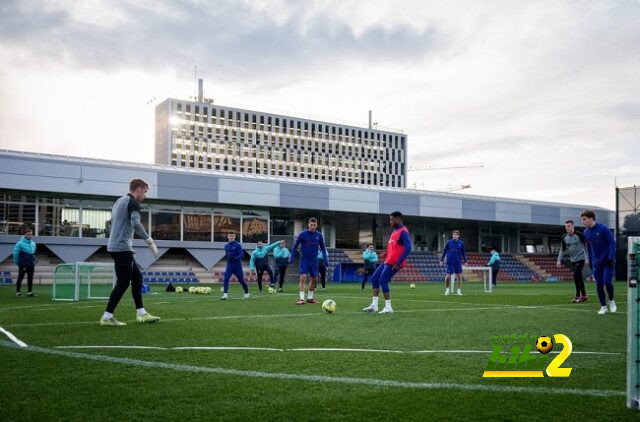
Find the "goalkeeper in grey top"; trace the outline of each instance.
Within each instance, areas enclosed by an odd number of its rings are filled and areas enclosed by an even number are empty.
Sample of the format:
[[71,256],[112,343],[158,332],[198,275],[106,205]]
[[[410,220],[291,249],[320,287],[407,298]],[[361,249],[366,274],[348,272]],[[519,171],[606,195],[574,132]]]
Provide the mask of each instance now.
[[583,278],[583,271],[585,264],[589,264],[586,248],[586,243],[584,235],[575,229],[574,221],[568,219],[565,223],[566,234],[563,236],[556,266],[559,268],[562,266],[562,260],[565,253],[568,253],[576,289],[576,295],[570,303],[579,303],[586,302],[588,299],[585,288],[585,284]]
[[124,293],[131,283],[131,290],[137,313],[136,320],[141,323],[153,323],[161,319],[150,314],[143,307],[141,290],[143,279],[139,268],[135,260],[133,248],[133,240],[134,232],[146,242],[154,256],[158,258],[158,250],[152,238],[148,235],[141,222],[140,209],[140,203],[145,199],[148,192],[148,184],[140,179],[133,179],[130,183],[130,190],[128,194],[118,199],[113,206],[109,239],[106,249],[113,259],[117,281],[111,293],[106,310],[99,322],[102,326],[121,326],[126,324],[115,319],[113,314]]

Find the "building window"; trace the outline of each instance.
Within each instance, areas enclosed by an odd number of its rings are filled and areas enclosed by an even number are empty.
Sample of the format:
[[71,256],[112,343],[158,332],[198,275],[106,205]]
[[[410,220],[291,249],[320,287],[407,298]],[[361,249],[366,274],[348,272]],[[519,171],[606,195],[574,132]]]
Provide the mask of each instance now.
[[243,211],[242,226],[242,241],[249,243],[256,243],[259,241],[268,242],[268,213],[255,211]]
[[112,207],[113,204],[108,202],[88,201],[82,201],[82,237],[101,238],[108,238],[111,223]]
[[26,228],[30,228],[35,231],[36,215],[35,196],[4,194],[0,196],[0,234],[15,235],[23,235]]
[[185,211],[183,214],[183,241],[201,241],[210,242],[212,237],[212,213],[207,211],[197,212]]
[[44,236],[80,237],[80,201],[55,198],[42,198],[39,200],[38,215],[38,236]]
[[236,233],[236,239],[241,242],[240,233],[240,213],[237,211],[219,209],[221,210],[214,210],[214,241],[219,242],[227,242],[228,240],[227,236],[231,232]]
[[156,210],[152,209],[151,219],[152,217],[152,235],[155,240],[181,240],[180,210],[165,209],[167,210],[160,209]]

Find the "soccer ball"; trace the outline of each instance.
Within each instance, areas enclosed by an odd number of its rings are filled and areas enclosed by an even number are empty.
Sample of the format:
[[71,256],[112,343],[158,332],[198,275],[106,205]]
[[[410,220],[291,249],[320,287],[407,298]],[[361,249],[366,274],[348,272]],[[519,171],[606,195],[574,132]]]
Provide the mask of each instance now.
[[536,347],[539,352],[543,354],[547,354],[551,351],[553,347],[553,343],[551,338],[547,336],[543,336],[539,337],[536,343]]
[[210,295],[212,292],[212,288],[210,287],[205,287],[204,290],[205,288],[205,292],[204,294]]
[[276,290],[275,288],[271,287],[268,288],[268,293],[271,294],[275,294]]
[[175,292],[178,293],[183,293],[183,287],[179,286],[175,288]]
[[330,299],[328,299],[323,302],[322,306],[322,310],[327,313],[334,313],[336,310],[336,302]]
[[196,292],[196,287],[194,286],[190,286],[188,290],[189,293],[191,294],[195,294]]
[[415,289],[416,287],[415,283],[411,283],[409,287],[411,288],[409,289]]

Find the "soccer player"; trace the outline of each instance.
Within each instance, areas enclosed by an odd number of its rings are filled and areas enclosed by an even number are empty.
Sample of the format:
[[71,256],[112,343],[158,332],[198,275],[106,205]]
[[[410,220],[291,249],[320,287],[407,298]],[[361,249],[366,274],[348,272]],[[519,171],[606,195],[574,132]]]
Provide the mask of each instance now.
[[462,295],[461,289],[462,283],[462,274],[463,272],[462,265],[467,263],[466,255],[463,241],[460,240],[460,231],[456,229],[452,233],[452,238],[445,245],[440,262],[442,266],[446,256],[447,270],[445,278],[445,295],[450,295],[450,281],[451,275],[455,273],[457,285],[457,295]]
[[408,230],[403,224],[403,216],[401,212],[397,211],[390,214],[390,224],[394,229],[390,237],[387,248],[387,252],[384,264],[379,266],[371,277],[372,291],[372,301],[370,305],[362,310],[371,313],[378,311],[378,303],[380,286],[382,286],[383,293],[385,300],[385,306],[379,314],[393,313],[390,294],[389,283],[394,275],[405,265],[405,261],[412,249],[412,244]]
[[493,289],[496,287],[498,274],[500,270],[501,265],[501,261],[500,256],[498,252],[495,248],[492,247],[489,249],[490,253],[490,259],[486,265],[492,268],[492,279],[491,281]]
[[561,246],[556,264],[557,268],[561,268],[563,258],[565,251],[568,252],[576,290],[576,294],[571,303],[579,303],[586,302],[588,299],[585,288],[585,284],[583,278],[583,271],[585,264],[589,265],[589,260],[587,255],[585,238],[583,234],[575,230],[574,220],[567,220],[564,225],[566,232],[562,239]]
[[32,291],[35,262],[36,244],[32,239],[33,237],[33,233],[32,229],[28,228],[24,230],[24,234],[14,247],[13,252],[13,259],[18,267],[18,277],[16,281],[16,297],[21,297],[21,287],[25,274],[27,275],[27,279],[28,297],[33,297],[34,295]]
[[283,285],[285,281],[286,271],[289,264],[290,253],[286,246],[285,240],[281,240],[278,245],[274,250],[275,265],[276,267],[275,273],[275,277],[279,282],[279,287],[278,291],[281,292],[283,291]]
[[609,312],[614,313],[618,310],[614,300],[614,288],[612,280],[614,270],[616,249],[616,242],[611,232],[607,226],[601,223],[597,223],[594,211],[590,210],[586,210],[581,213],[581,221],[586,228],[584,232],[584,236],[587,243],[587,254],[593,273],[596,282],[597,292],[601,307],[597,314],[603,315],[607,313],[607,308],[605,300],[605,286],[609,299]]
[[117,282],[110,295],[106,309],[99,323],[104,326],[122,326],[127,324],[117,321],[113,316],[115,309],[130,284],[137,315],[136,320],[141,323],[157,323],[161,318],[149,314],[143,306],[142,295],[141,291],[143,280],[140,270],[136,262],[132,245],[134,232],[146,242],[153,255],[157,258],[159,254],[158,249],[153,240],[146,232],[141,222],[140,209],[140,204],[146,197],[149,188],[147,183],[140,179],[132,179],[130,183],[130,189],[128,194],[118,199],[113,206],[112,210],[110,234],[107,246],[107,250],[113,259]]
[[322,288],[322,292],[326,293],[327,292],[326,285],[326,281],[327,265],[325,265],[324,257],[328,254],[327,253],[326,251],[318,250],[317,260],[318,262],[318,270],[320,277]]
[[317,231],[317,219],[312,217],[308,221],[308,229],[300,233],[292,247],[291,254],[290,263],[294,263],[297,253],[297,249],[300,245],[300,255],[299,272],[300,276],[299,287],[299,299],[296,305],[305,305],[305,297],[304,299],[307,275],[310,278],[306,303],[318,303],[313,297],[315,291],[316,281],[318,273],[318,250],[322,251],[324,259],[324,264],[328,265],[324,240],[322,234]]
[[377,263],[378,261],[378,257],[374,249],[373,244],[368,244],[366,250],[362,253],[364,264],[364,275],[363,280],[361,286],[361,292],[363,292],[369,277],[375,272]]
[[243,299],[248,299],[250,296],[247,284],[244,280],[244,277],[242,265],[242,259],[244,255],[243,249],[240,243],[236,241],[236,236],[235,232],[228,232],[228,242],[225,246],[226,258],[227,262],[223,282],[223,293],[221,300],[228,300],[228,287],[231,276],[235,275],[238,281],[242,285],[244,292]]
[[262,283],[262,279],[264,272],[268,273],[270,281],[270,287],[275,287],[275,281],[273,272],[269,264],[269,259],[268,254],[277,247],[278,247],[280,243],[279,241],[265,247],[262,242],[257,242],[257,249],[252,252],[250,260],[250,271],[256,272],[258,285],[260,294],[263,292]]

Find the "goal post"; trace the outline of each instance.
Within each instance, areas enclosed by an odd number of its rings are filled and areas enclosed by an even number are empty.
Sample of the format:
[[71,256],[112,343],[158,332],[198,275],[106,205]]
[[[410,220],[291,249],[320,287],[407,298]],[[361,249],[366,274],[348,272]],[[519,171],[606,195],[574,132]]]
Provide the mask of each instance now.
[[639,353],[640,349],[640,289],[638,282],[640,278],[640,237],[628,237],[628,257],[627,298],[628,302],[627,325],[627,407],[633,409],[640,410],[640,357]]
[[82,298],[89,299],[108,299],[110,293],[116,281],[114,263],[102,263],[76,262],[74,263],[66,263],[58,265],[54,270],[52,290],[52,296],[53,300],[69,301],[78,301]]
[[[486,266],[463,266],[463,276],[466,281],[473,282],[483,282],[483,289],[485,293],[492,293],[492,282],[491,284],[493,268],[492,267]],[[454,285],[453,283],[457,281],[457,275],[452,273],[451,278],[452,287]]]

